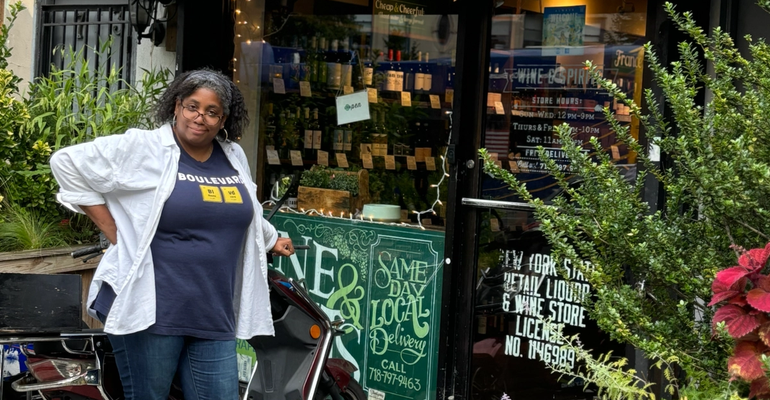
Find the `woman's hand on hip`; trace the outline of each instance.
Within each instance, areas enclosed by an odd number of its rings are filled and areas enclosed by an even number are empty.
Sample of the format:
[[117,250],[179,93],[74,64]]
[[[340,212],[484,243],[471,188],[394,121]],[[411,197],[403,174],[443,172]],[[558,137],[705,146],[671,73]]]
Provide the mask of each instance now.
[[79,206],[84,212],[105,235],[111,244],[115,245],[117,242],[117,229],[115,221],[108,208],[103,204],[99,205],[91,206]]
[[290,238],[285,238],[279,237],[276,242],[274,247],[270,250],[274,255],[285,256],[289,256],[294,255],[295,251],[294,247]]

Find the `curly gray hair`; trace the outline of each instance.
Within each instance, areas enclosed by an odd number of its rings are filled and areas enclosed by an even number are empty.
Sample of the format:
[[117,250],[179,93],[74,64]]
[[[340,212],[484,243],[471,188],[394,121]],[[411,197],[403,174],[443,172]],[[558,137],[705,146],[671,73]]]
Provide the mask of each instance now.
[[159,99],[155,119],[158,124],[163,124],[173,121],[176,101],[182,101],[199,89],[204,88],[211,90],[217,95],[222,105],[224,113],[227,117],[224,128],[227,134],[220,133],[223,139],[234,140],[241,137],[248,122],[248,117],[244,99],[240,91],[230,79],[220,72],[209,69],[200,69],[183,73],[176,77]]

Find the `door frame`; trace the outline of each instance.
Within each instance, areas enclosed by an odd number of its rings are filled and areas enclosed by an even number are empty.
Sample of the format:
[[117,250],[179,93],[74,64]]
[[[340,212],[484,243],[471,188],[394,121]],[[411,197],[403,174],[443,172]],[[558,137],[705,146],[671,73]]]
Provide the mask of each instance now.
[[477,213],[461,203],[464,197],[479,197],[481,171],[477,151],[483,138],[483,128],[486,122],[486,103],[491,25],[495,2],[491,0],[461,0],[451,4],[452,14],[458,14],[457,77],[455,87],[455,97],[458,101],[453,111],[450,147],[447,156],[450,167],[450,176],[448,199],[443,284],[439,363],[438,392],[437,399],[458,400],[469,398],[470,359],[472,354],[473,300],[475,277],[475,263],[478,239],[476,234],[479,224]]

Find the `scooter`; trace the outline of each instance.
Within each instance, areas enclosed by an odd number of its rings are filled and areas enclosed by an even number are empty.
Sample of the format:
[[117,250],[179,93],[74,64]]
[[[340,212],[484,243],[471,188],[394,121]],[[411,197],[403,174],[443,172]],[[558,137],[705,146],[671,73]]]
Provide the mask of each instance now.
[[[274,337],[260,336],[249,339],[248,343],[254,348],[257,355],[257,363],[248,382],[241,382],[242,400],[320,400],[324,399],[345,400],[362,400],[366,397],[360,385],[350,376],[357,369],[347,360],[329,358],[333,339],[343,321],[330,321],[328,317],[309,296],[301,284],[274,271],[268,273],[272,313],[276,333]],[[122,387],[110,342],[103,330],[81,330],[76,332],[47,335],[0,337],[0,344],[17,344],[27,358],[28,371],[11,384],[14,391],[26,394],[26,399],[56,400],[117,400],[123,398]],[[98,245],[72,254],[78,256],[101,253],[103,247]],[[182,392],[174,386],[168,400],[183,400]]]

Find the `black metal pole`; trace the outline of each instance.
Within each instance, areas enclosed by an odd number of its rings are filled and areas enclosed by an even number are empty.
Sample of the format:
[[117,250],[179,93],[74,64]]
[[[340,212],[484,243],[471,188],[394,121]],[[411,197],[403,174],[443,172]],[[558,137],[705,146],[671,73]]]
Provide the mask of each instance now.
[[490,0],[461,0],[453,4],[453,13],[458,15],[457,77],[451,146],[447,157],[451,164],[447,217],[442,310],[441,338],[439,361],[441,368],[438,380],[438,399],[460,400],[469,398],[470,365],[472,356],[473,312],[478,221],[477,212],[462,205],[462,197],[477,197],[480,192],[480,167],[477,152],[482,140],[486,108],[491,23],[495,4]]

